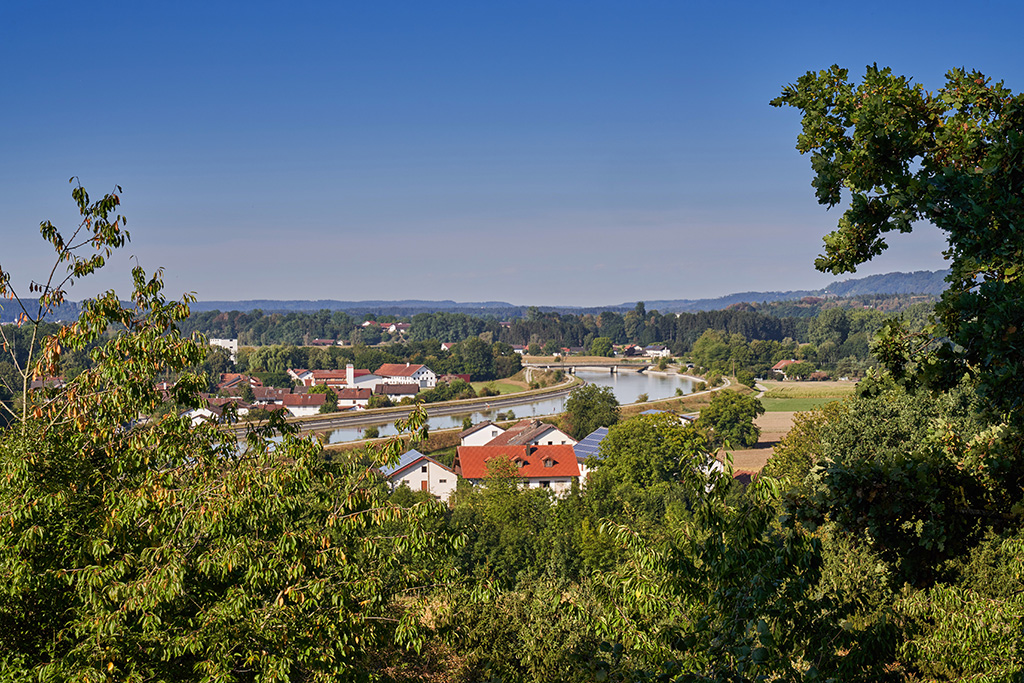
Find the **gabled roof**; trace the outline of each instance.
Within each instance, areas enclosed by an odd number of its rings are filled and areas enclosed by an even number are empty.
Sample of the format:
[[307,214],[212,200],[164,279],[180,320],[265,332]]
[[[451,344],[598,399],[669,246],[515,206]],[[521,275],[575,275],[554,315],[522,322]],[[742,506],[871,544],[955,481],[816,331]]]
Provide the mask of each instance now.
[[492,421],[487,420],[459,433],[459,438],[462,439],[486,427],[493,427],[504,432],[504,429]]
[[387,466],[381,467],[379,471],[389,478],[407,469],[420,463],[421,461],[433,463],[454,475],[454,469],[448,467],[431,457],[423,454],[414,449],[412,449],[401,456],[398,463],[391,466]]
[[788,365],[796,363],[797,361],[793,359],[788,360],[784,359],[776,363],[772,368],[772,370],[780,370],[784,369]]
[[383,395],[416,395],[419,391],[420,387],[418,383],[413,382],[411,383],[389,384],[379,384],[375,387],[374,392]]
[[[487,462],[496,458],[506,458],[519,464],[518,476],[526,478],[580,477],[579,467],[572,445],[547,445],[539,446],[517,445],[488,446],[460,446],[457,451],[456,462],[456,472],[463,477],[473,479],[484,479],[487,475]],[[550,461],[551,466],[545,466],[545,461]]]
[[372,396],[373,392],[371,388],[343,388],[339,389],[335,389],[334,392],[339,400],[367,400]]
[[537,420],[529,419],[524,419],[514,425],[507,430],[490,441],[487,445],[525,445],[547,432],[558,428],[553,425],[543,423]]
[[303,394],[286,394],[281,396],[282,405],[289,407],[309,407],[320,406],[324,404],[326,399],[326,394],[318,393],[307,393]]
[[347,370],[311,370],[311,374],[314,380],[321,380],[336,379],[347,380]]
[[410,377],[425,366],[421,364],[414,364],[386,363],[376,370],[375,374],[382,377]]
[[254,400],[277,400],[284,395],[292,393],[291,389],[287,388],[280,388],[265,386],[258,387],[253,387]]

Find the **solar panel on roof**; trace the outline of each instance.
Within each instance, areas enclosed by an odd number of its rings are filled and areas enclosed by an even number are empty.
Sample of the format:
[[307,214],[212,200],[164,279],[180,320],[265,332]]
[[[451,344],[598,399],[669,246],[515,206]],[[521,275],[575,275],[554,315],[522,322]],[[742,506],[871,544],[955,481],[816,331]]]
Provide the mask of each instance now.
[[598,452],[599,446],[601,442],[608,434],[608,427],[599,427],[573,447],[577,458],[595,456]]
[[389,476],[402,469],[421,457],[423,457],[423,454],[414,449],[412,449],[401,456],[399,462],[395,465],[390,467],[386,466],[379,469],[385,476]]

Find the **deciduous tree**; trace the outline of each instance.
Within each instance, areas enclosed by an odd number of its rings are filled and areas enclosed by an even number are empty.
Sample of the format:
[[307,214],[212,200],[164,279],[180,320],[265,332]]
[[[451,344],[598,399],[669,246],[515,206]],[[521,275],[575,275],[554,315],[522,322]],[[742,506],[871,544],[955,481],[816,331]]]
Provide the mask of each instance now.
[[[80,319],[44,340],[37,338],[28,371],[47,377],[59,370],[64,350],[82,348],[113,328],[110,339],[92,350],[90,367],[60,389],[25,392],[23,413],[0,436],[0,678],[7,680],[335,680],[368,675],[367,648],[415,642],[419,622],[396,595],[423,583],[436,583],[439,565],[427,571],[419,561],[437,539],[421,523],[439,512],[431,503],[403,508],[388,502],[370,464],[397,460],[399,446],[327,462],[317,440],[296,438],[279,422],[250,431],[241,444],[234,433],[172,415],[146,421],[163,399],[153,386],[158,372],[182,373],[171,394],[178,405],[197,406],[203,379],[186,370],[202,362],[205,341],[180,336],[174,324],[188,315],[189,296],[178,302],[164,299],[160,274],[148,276],[137,266],[130,306],[125,308],[113,291],[86,303]],[[83,220],[71,236],[44,222],[42,232],[58,254],[53,277],[30,288],[41,293],[33,313],[5,275],[1,287],[23,306],[23,324],[34,325],[65,297],[65,283],[94,271],[127,237],[114,192],[93,203],[80,186],[73,192]],[[280,443],[266,438],[284,430]]]
[[577,439],[582,439],[598,427],[606,427],[615,424],[619,418],[619,404],[610,387],[601,387],[591,384],[587,384],[573,389],[566,402],[566,420],[568,424],[570,434]]
[[760,435],[760,429],[754,423],[755,418],[765,412],[759,400],[753,396],[741,395],[732,391],[718,391],[712,397],[710,404],[702,410],[697,422],[698,425],[708,430],[713,442],[720,445],[752,447],[756,444]]
[[797,150],[810,154],[818,203],[832,207],[850,198],[836,230],[825,237],[825,253],[815,262],[818,269],[838,274],[851,271],[887,248],[886,232],[910,232],[917,222],[929,221],[947,233],[952,273],[936,311],[939,327],[918,336],[893,323],[876,351],[894,374],[948,389],[966,372],[979,380],[979,390],[997,414],[1007,414],[1018,423],[1024,420],[1024,394],[1019,388],[1024,366],[1024,164],[1024,97],[976,71],[950,70],[944,86],[934,92],[878,66],[869,66],[860,84],[849,81],[847,70],[835,66],[821,72],[808,72],[771,102],[776,106],[794,106],[803,112],[803,133],[798,137]]

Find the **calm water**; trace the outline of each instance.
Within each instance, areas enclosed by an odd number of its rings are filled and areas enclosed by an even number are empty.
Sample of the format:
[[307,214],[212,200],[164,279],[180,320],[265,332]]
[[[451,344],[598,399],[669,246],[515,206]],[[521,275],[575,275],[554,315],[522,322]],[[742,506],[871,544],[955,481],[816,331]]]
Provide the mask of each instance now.
[[[589,371],[579,370],[576,376],[593,384],[610,387],[620,404],[634,403],[640,394],[646,393],[650,400],[673,397],[680,388],[684,394],[693,393],[693,381],[671,372],[666,374],[626,372],[613,375],[606,371]],[[541,400],[511,407],[517,418],[536,417],[563,412],[566,398]],[[491,410],[439,417],[429,417],[430,430],[461,428],[465,415],[469,414],[474,424],[489,419],[495,419],[497,410]],[[339,429],[332,432],[329,441],[333,443],[362,439],[364,427]],[[380,436],[390,436],[396,433],[393,423],[388,422],[378,425]]]

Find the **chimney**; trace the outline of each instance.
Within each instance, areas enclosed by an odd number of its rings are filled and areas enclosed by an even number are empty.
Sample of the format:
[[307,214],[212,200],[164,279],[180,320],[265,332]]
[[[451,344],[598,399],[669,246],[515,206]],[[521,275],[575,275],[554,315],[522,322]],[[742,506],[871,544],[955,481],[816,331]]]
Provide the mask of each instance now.
[[350,363],[346,365],[346,383],[349,387],[354,386],[354,365]]
[[407,360],[406,366],[407,368],[411,365],[410,364]]

